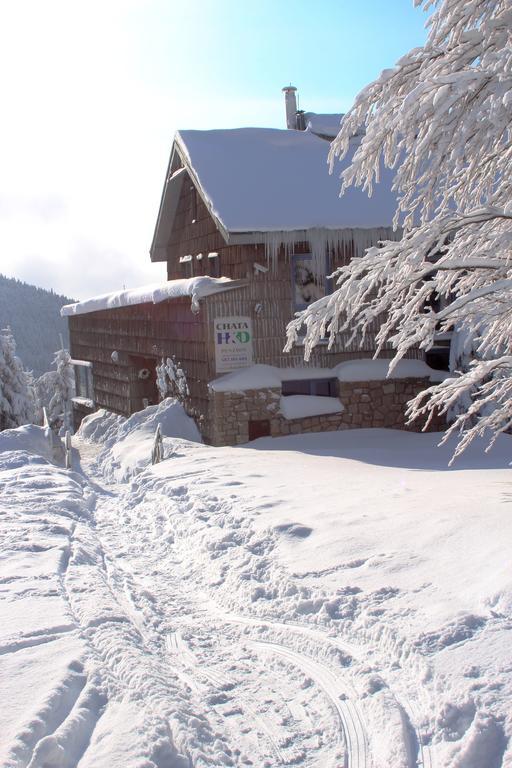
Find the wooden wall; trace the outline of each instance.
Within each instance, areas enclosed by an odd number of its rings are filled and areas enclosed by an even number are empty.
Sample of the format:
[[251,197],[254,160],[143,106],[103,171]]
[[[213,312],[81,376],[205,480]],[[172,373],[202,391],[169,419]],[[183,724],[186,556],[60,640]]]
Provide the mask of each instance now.
[[[211,274],[207,257],[209,251],[219,252],[220,275],[235,279],[247,279],[249,284],[246,288],[209,297],[206,301],[207,309],[208,374],[210,379],[215,377],[213,335],[213,321],[216,316],[243,315],[253,317],[255,361],[284,367],[304,365],[303,350],[299,345],[290,353],[283,353],[287,324],[293,318],[292,263],[282,249],[276,265],[268,265],[264,245],[230,245],[226,244],[188,174],[183,185],[169,247],[168,280],[190,276],[190,267],[179,263],[180,256],[192,255],[193,275]],[[349,340],[349,333],[339,336],[334,347],[329,351],[326,344],[320,344],[312,354],[310,366],[331,367],[344,360],[356,357],[372,357],[375,350],[374,334],[368,335],[362,346]],[[328,254],[328,271],[349,262],[354,256],[354,248],[349,245]],[[298,243],[294,249],[297,254],[310,252],[308,243]],[[255,271],[254,262],[270,267],[267,273]],[[392,352],[389,347],[382,354],[391,356]],[[200,252],[204,258],[198,262],[195,257]],[[413,351],[410,356],[424,356]]]
[[[155,304],[146,304],[73,316],[69,317],[71,352],[72,358],[87,360],[93,362],[95,405],[126,415],[142,408],[141,397],[143,393],[136,378],[138,361],[145,360],[154,365],[162,358],[175,356],[185,370],[192,398],[198,409],[206,409],[207,389],[207,341],[203,317],[191,313],[191,301],[188,297]],[[118,354],[118,361],[114,362],[111,356],[115,350]]]
[[[189,276],[178,262],[180,257],[191,254],[194,258],[194,276],[201,274],[208,274],[208,263],[207,256],[208,252],[214,252],[226,245],[203,201],[187,173],[183,182],[181,194],[178,204],[170,240],[168,246],[168,280]],[[195,256],[199,253],[204,253],[204,258],[202,262],[197,262]]]

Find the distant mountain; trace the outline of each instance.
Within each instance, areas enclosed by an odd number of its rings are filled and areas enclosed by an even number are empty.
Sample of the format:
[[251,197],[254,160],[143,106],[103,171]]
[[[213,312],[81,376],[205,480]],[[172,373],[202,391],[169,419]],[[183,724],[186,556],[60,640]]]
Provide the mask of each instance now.
[[61,346],[59,334],[63,336],[65,346],[70,345],[66,318],[60,318],[60,310],[63,305],[73,302],[74,300],[28,284],[13,278],[8,278],[0,274],[0,329],[10,325],[16,342],[17,353],[26,368],[33,371],[36,377],[51,369],[54,354]]

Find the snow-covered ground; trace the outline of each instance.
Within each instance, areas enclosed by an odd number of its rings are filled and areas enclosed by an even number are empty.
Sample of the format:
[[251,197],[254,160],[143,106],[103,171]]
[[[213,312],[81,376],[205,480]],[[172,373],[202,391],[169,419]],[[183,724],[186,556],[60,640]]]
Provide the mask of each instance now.
[[[476,445],[449,470],[450,447],[436,448],[437,436],[378,430],[361,430],[260,440],[240,448],[207,448],[177,405],[167,401],[127,420],[101,412],[89,419],[75,440],[74,472],[53,465],[43,430],[25,428],[0,434],[0,702],[0,765],[10,767],[163,768],[296,765],[323,768],[503,768],[512,766],[512,623],[510,437],[502,437],[488,456]],[[166,460],[151,469],[149,465],[152,437],[157,422],[162,422]]]

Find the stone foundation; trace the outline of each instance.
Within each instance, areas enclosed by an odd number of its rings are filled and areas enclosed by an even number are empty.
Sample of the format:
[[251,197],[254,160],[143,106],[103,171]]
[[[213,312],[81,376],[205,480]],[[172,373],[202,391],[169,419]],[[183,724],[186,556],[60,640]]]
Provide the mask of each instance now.
[[[210,392],[210,416],[205,440],[213,445],[237,445],[258,437],[268,435],[274,437],[292,434],[360,428],[389,428],[420,432],[424,423],[405,424],[406,403],[430,385],[429,378],[407,378],[403,379],[388,379],[381,381],[339,382],[339,398],[345,410],[341,413],[327,414],[287,420],[279,413],[281,388],[258,389],[234,392]],[[436,418],[429,426],[428,431],[441,431],[447,426],[443,418]]]

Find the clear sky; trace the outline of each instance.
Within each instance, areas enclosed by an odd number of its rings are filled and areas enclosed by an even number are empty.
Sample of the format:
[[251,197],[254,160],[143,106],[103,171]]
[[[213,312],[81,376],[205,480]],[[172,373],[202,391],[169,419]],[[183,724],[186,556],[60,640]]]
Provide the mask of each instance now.
[[1,95],[0,148],[0,272],[78,298],[165,279],[165,264],[151,264],[148,255],[174,131],[180,128],[224,128],[244,126],[285,127],[282,87],[290,83],[298,87],[301,109],[320,112],[346,111],[359,90],[411,48],[424,43],[426,15],[414,6],[410,0],[80,0],[0,0],[0,91]]

